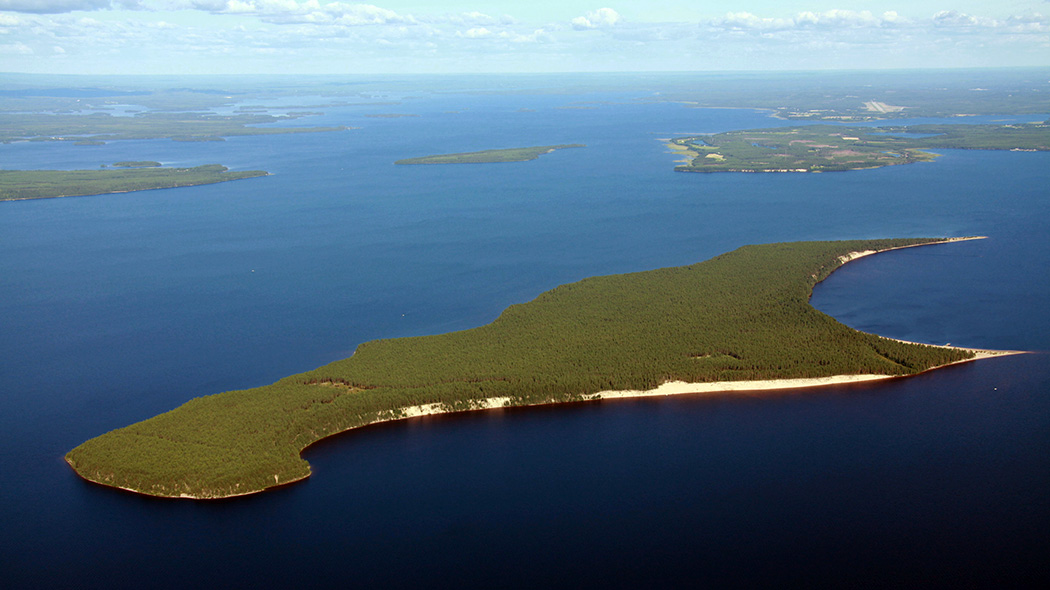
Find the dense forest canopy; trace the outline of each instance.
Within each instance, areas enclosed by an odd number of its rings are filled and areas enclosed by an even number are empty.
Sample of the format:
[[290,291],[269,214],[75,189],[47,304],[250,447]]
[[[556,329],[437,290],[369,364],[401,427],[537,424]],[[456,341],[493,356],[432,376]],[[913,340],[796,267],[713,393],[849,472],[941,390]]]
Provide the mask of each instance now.
[[85,479],[159,496],[221,497],[253,492],[306,477],[311,471],[299,452],[315,441],[348,429],[405,416],[406,409],[432,403],[452,412],[497,404],[510,406],[586,400],[603,390],[647,390],[668,381],[711,382],[866,374],[907,375],[974,356],[970,351],[904,343],[853,330],[810,306],[812,287],[845,262],[850,253],[903,247],[935,242],[929,239],[788,243],[748,246],[695,265],[592,278],[555,288],[527,303],[510,306],[492,324],[448,334],[381,340],[361,344],[352,357],[262,387],[196,398],[172,411],[85,442],[67,454],[67,460]]

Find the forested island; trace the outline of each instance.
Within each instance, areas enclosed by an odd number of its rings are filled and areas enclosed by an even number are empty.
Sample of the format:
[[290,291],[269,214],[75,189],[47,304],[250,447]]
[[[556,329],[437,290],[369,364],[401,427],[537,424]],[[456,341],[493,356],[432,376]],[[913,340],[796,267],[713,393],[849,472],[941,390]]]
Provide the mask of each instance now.
[[587,147],[582,144],[563,144],[558,145],[486,150],[481,151],[428,156],[398,160],[394,164],[401,165],[430,164],[461,164],[519,162],[533,160],[542,155],[561,149]]
[[[137,168],[160,167],[163,165],[159,162],[155,161],[139,160],[141,161],[122,161],[111,164],[114,168]],[[102,167],[106,167],[104,164]]]
[[817,125],[724,132],[718,134],[671,139],[670,146],[688,159],[674,170],[685,172],[820,172],[865,169],[933,160],[936,156],[929,149],[957,149],[1050,151],[1050,123],[1034,123],[1014,125],[972,125],[938,124],[878,127],[853,127],[830,125]]
[[217,164],[188,167],[161,167],[159,163],[147,161],[114,163],[114,169],[84,170],[0,170],[0,201],[109,194],[154,189],[193,186],[264,176],[269,173],[260,170],[230,171],[227,167]]
[[[195,398],[174,410],[87,441],[66,454],[66,461],[86,480],[150,495],[204,499],[245,495],[308,477],[311,469],[299,453],[318,440],[356,427],[428,413],[592,400],[615,396],[663,392],[655,388],[674,382],[692,383],[684,391],[748,389],[748,382],[844,376],[903,376],[974,358],[975,351],[902,342],[855,331],[809,305],[813,287],[850,259],[878,251],[952,241],[941,239],[892,239],[827,242],[782,243],[744,247],[694,265],[587,279],[550,290],[530,302],[509,307],[493,323],[473,329],[438,335],[380,340],[362,343],[351,357],[262,387]],[[772,386],[797,386],[813,382],[777,381]]]

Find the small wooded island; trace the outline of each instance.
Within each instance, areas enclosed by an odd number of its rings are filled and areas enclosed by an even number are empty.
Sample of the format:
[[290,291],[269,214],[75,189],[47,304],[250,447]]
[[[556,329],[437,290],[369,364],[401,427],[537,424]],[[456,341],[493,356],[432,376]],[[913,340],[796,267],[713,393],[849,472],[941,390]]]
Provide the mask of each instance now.
[[725,132],[719,134],[671,139],[669,146],[687,157],[684,164],[674,169],[681,172],[820,172],[865,169],[933,160],[936,156],[925,149],[961,149],[1039,151],[1050,151],[1050,125],[1043,123],[1016,125],[963,125],[949,124],[877,127],[850,127],[831,125],[815,125]]
[[86,170],[0,170],[0,201],[109,194],[145,190],[203,185],[264,176],[269,173],[260,170],[242,171],[229,171],[227,167],[217,164],[205,165],[187,168],[161,167],[159,163],[148,161],[120,162],[113,164],[114,169]]
[[560,145],[540,146],[531,147],[485,150],[481,151],[428,156],[398,160],[394,164],[401,165],[428,164],[463,164],[486,163],[521,162],[535,159],[540,156],[561,149],[587,147],[582,144],[564,144]]
[[829,242],[783,243],[744,247],[694,265],[587,279],[550,290],[530,302],[509,307],[494,322],[478,328],[439,335],[379,340],[361,344],[352,357],[261,387],[196,398],[174,410],[87,441],[66,454],[66,461],[86,480],[150,495],[204,499],[244,495],[309,477],[311,467],[299,454],[314,442],[340,432],[379,422],[433,413],[592,400],[618,396],[663,395],[677,383],[679,392],[796,387],[864,379],[909,375],[978,356],[971,350],[906,343],[856,331],[813,308],[808,302],[814,286],[847,261],[876,251],[953,241],[949,239],[894,239]]

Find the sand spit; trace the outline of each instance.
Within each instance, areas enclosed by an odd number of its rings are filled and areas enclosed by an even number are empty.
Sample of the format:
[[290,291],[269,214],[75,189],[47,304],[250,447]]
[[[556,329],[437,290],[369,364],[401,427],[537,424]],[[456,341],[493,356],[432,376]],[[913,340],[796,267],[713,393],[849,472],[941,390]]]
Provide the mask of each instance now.
[[895,250],[925,246],[975,240],[987,239],[987,236],[970,236],[966,237],[955,237],[937,241],[883,249],[881,250],[872,250],[852,252],[838,258],[844,264],[851,261],[874,254],[884,252]]

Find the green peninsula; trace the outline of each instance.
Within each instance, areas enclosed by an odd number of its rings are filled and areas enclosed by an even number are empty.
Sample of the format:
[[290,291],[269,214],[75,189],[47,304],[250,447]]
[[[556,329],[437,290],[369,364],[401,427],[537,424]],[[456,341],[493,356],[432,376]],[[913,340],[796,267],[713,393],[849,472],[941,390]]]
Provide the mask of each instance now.
[[602,399],[618,391],[644,392],[673,381],[720,386],[774,379],[909,375],[975,357],[974,351],[906,343],[856,331],[813,308],[808,301],[814,286],[851,258],[877,251],[949,241],[930,238],[770,244],[744,247],[695,265],[592,278],[554,288],[528,303],[513,305],[487,326],[446,334],[372,341],[360,345],[352,357],[262,387],[195,398],[177,409],[89,440],[67,453],[66,461],[86,480],[150,495],[170,497],[217,498],[253,493],[310,476],[310,466],[299,454],[315,441],[356,427],[428,413]]
[[[215,164],[186,168],[176,168],[153,166],[151,162],[125,162],[113,164],[117,169],[83,170],[0,170],[0,201],[108,194],[145,190],[203,185],[268,175],[267,171],[230,171],[224,166]],[[132,167],[127,164],[136,164],[143,167]]]
[[472,152],[436,155],[398,160],[394,163],[400,165],[425,164],[463,164],[517,162],[533,160],[542,155],[561,149],[587,147],[582,144],[563,144],[557,145],[488,150]]
[[671,139],[670,147],[686,156],[685,162],[674,170],[685,172],[817,172],[865,169],[933,160],[936,156],[929,149],[958,149],[1044,151],[1050,150],[1050,124],[1039,123],[1014,125],[960,125],[948,124],[880,127],[852,127],[829,125],[815,125],[725,132],[717,134]]

